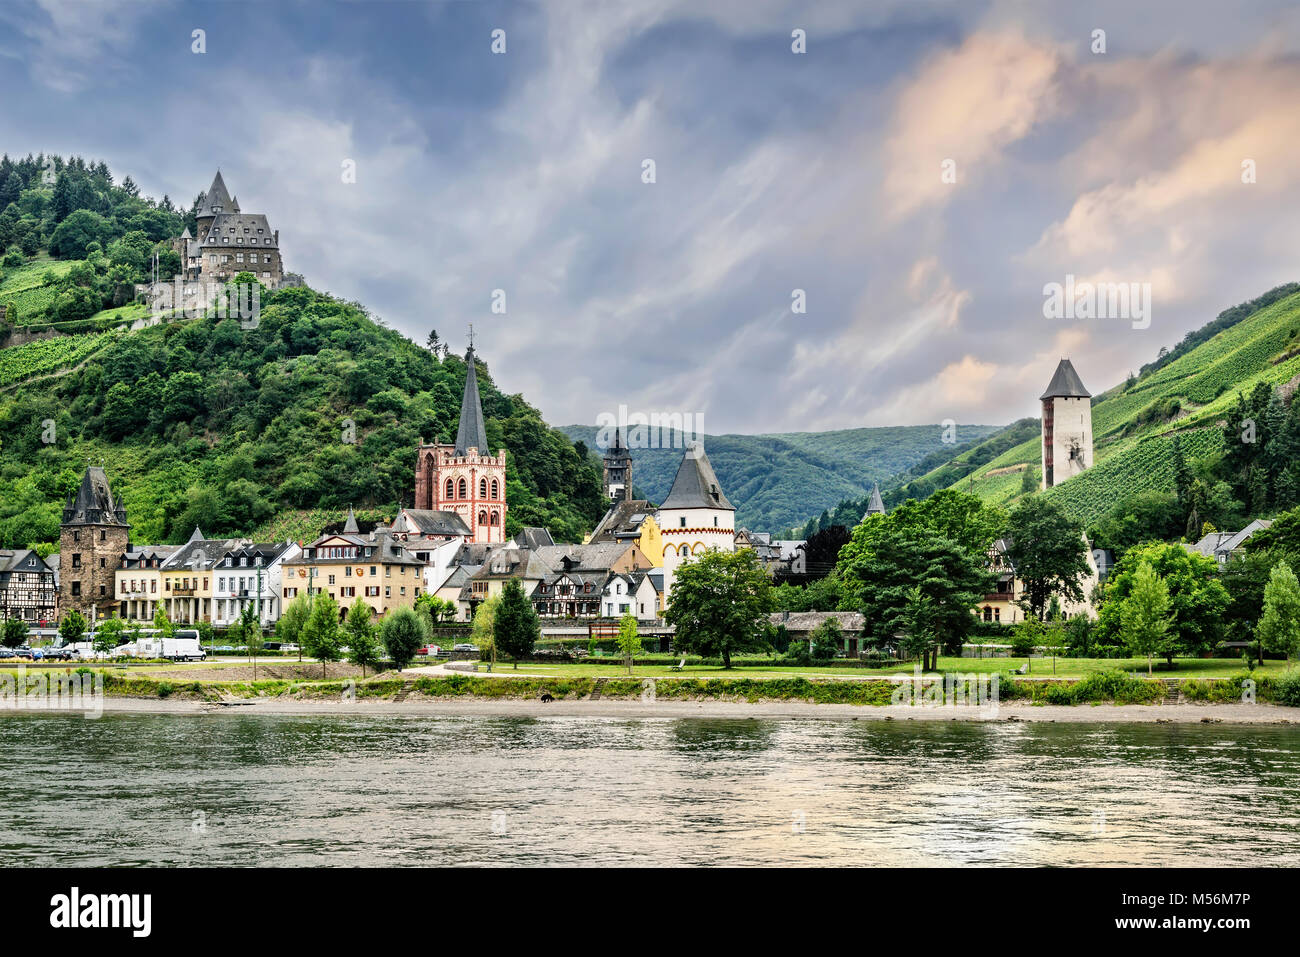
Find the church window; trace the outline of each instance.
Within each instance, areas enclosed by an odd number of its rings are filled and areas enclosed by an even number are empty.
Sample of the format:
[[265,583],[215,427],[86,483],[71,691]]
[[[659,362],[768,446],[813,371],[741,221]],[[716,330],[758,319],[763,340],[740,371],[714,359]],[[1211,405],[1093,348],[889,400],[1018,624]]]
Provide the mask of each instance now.
[[479,513],[478,520],[479,524],[484,525],[488,524],[488,516],[486,510],[481,510]]
[[487,497],[487,482],[486,478],[480,478],[480,486],[479,495],[482,499]]
[[498,481],[494,478],[491,483],[491,499],[498,499]]
[[679,518],[680,523],[680,527],[685,528],[686,526],[686,520],[685,515]]
[[717,516],[714,516],[713,521],[714,526],[717,527],[718,523],[718,519]]
[[446,497],[450,499],[454,498],[454,485],[453,480],[449,478],[446,483]]
[[459,480],[458,487],[459,496],[462,500],[468,497],[468,488],[466,480],[463,478]]
[[496,526],[499,524],[499,513],[494,510],[491,514],[491,525]]

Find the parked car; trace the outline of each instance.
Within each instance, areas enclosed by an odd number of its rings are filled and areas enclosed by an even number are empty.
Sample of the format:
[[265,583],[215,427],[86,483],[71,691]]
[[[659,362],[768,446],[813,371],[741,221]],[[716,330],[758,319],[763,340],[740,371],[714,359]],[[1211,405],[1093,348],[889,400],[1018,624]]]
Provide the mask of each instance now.
[[418,649],[416,653],[417,655],[430,656],[436,656],[440,654],[441,649],[438,645],[429,644]]
[[15,650],[7,647],[0,647],[0,659],[9,659],[17,657]]
[[50,647],[42,650],[45,659],[65,661],[73,660],[75,656],[72,649],[64,647]]
[[473,652],[479,650],[476,644],[469,643],[459,643],[454,645],[452,650],[458,652]]

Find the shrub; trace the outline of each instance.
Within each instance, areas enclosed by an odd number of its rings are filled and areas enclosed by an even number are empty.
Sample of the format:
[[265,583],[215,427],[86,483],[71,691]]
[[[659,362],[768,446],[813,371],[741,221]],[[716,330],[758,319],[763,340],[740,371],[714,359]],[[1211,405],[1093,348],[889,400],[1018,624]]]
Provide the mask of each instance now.
[[1294,671],[1272,681],[1272,697],[1275,702],[1282,705],[1294,707],[1300,707],[1300,672]]

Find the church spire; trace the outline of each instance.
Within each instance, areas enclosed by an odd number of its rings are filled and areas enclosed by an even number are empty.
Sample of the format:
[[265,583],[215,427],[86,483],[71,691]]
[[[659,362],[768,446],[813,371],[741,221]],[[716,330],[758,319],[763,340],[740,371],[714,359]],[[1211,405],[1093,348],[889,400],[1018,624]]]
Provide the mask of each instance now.
[[466,455],[470,447],[476,448],[481,455],[489,455],[488,444],[477,380],[473,346],[471,345],[466,353],[467,373],[460,415],[460,420],[454,447],[455,455]]

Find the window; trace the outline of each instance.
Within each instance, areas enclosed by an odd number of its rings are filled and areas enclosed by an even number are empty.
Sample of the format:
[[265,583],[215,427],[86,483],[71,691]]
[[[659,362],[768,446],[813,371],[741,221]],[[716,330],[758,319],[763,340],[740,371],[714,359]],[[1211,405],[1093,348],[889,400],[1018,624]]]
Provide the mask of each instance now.
[[491,519],[490,524],[493,526],[497,526],[499,523],[499,513],[494,510],[491,514]]
[[464,499],[468,497],[468,488],[466,480],[463,477],[459,482],[458,486],[459,498]]
[[481,510],[478,515],[478,524],[483,525],[488,525],[488,515],[485,510]]
[[240,263],[244,263],[244,254],[239,252],[236,256],[236,262]]
[[687,545],[682,545],[679,553],[681,557],[688,557],[690,553]]
[[495,500],[498,498],[498,481],[494,478],[491,483],[491,498]]
[[680,527],[685,528],[686,526],[686,520],[685,516],[681,516],[679,522],[680,520]]
[[106,540],[106,531],[101,529],[100,534],[100,541],[102,542]]
[[242,236],[237,238],[237,244],[242,244],[244,243],[244,239]]
[[486,498],[487,496],[488,487],[486,478],[480,478],[479,497]]
[[73,581],[71,584],[71,593],[73,597],[79,597],[81,594],[81,585],[80,581]]
[[446,483],[446,498],[450,499],[454,498],[454,485],[453,480],[449,478]]
[[263,271],[262,274],[262,278],[267,279],[271,278],[270,277],[270,272],[268,271]]

